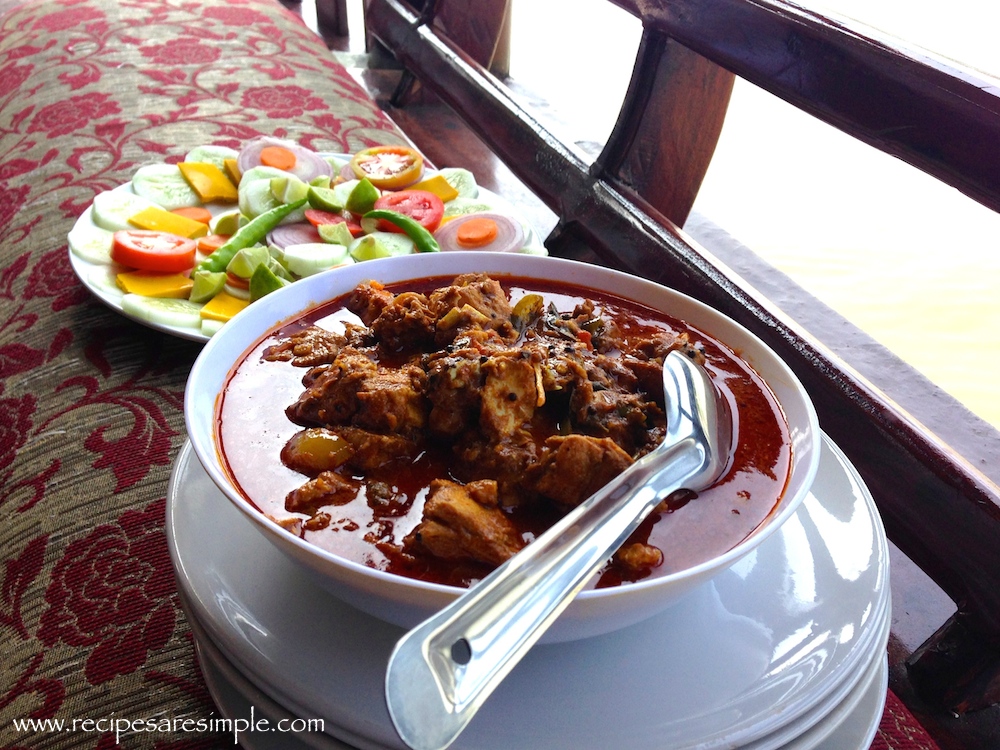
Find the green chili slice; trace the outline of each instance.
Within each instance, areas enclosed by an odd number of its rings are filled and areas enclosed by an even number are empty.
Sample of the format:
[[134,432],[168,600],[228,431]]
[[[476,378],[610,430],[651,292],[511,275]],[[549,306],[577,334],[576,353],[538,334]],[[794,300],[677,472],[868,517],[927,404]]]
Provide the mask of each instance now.
[[375,209],[364,214],[363,220],[376,220],[383,219],[392,223],[404,232],[414,243],[417,252],[436,252],[441,250],[437,241],[429,231],[418,222],[405,214],[387,209]]
[[269,232],[284,220],[287,216],[307,203],[306,198],[292,203],[280,205],[261,214],[240,228],[220,247],[195,267],[194,272],[204,271],[213,272],[224,271],[235,254],[240,250],[263,242]]

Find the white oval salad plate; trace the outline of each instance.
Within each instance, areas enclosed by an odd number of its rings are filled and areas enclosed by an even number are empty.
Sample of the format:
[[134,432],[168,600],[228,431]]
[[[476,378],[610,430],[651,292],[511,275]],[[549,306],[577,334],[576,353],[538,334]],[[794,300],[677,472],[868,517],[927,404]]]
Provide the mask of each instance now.
[[[79,217],[67,237],[69,257],[72,268],[79,279],[96,298],[115,311],[134,321],[154,329],[189,340],[205,342],[215,330],[209,324],[203,325],[195,310],[181,313],[135,310],[123,305],[124,293],[119,287],[116,280],[117,275],[128,269],[113,262],[110,256],[112,232],[97,225],[93,219],[94,208],[92,203]],[[500,196],[480,186],[474,186],[475,199],[462,198],[477,211],[503,214],[514,218],[524,229],[524,245],[521,252],[532,254],[548,254],[538,235],[515,207]],[[115,187],[112,192],[123,196],[135,194],[131,182]],[[210,203],[207,207],[214,215],[233,210],[234,206]],[[325,158],[347,162],[351,157],[345,154],[321,154]],[[427,170],[425,177],[433,176],[434,170]]]
[[[795,722],[805,732],[811,716],[820,721],[825,698],[859,681],[884,642],[884,625],[889,617],[888,546],[874,502],[857,473],[832,442],[825,437],[819,471],[810,493],[794,516],[757,550],[711,582],[691,592],[684,603],[638,625],[586,640],[535,647],[497,690],[455,745],[456,749],[507,750],[512,747],[592,749],[627,746],[639,749],[730,748],[753,743],[760,749],[781,747],[779,730]],[[179,585],[191,612],[229,661],[294,715],[324,717],[328,733],[359,747],[402,748],[385,709],[383,690],[386,662],[403,629],[374,619],[324,593],[264,539],[219,492],[187,444],[176,462],[168,491],[167,535]]]

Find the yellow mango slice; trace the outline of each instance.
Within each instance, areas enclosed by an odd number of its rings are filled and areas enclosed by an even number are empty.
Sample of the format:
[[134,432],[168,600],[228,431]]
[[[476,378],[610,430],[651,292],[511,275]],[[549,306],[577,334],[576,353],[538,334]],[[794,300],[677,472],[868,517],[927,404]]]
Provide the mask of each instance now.
[[234,185],[238,186],[241,180],[241,173],[236,158],[227,158],[223,161],[225,173]]
[[187,299],[193,284],[192,280],[181,273],[167,274],[138,270],[130,272],[117,274],[116,279],[117,286],[125,292],[147,297]]
[[413,189],[422,190],[433,193],[445,203],[459,196],[458,191],[442,176],[438,174],[428,179],[422,181],[410,186],[408,189]]
[[213,164],[198,162],[180,162],[178,167],[187,182],[203,202],[208,203],[212,202],[235,203],[238,199],[238,191],[232,180],[223,171]]
[[205,224],[171,212],[156,206],[151,206],[128,218],[129,222],[140,229],[165,232],[193,239],[207,235],[209,227]]
[[245,300],[234,296],[224,291],[221,291],[202,307],[201,314],[201,318],[225,322],[229,320],[241,310],[250,304],[249,300]]

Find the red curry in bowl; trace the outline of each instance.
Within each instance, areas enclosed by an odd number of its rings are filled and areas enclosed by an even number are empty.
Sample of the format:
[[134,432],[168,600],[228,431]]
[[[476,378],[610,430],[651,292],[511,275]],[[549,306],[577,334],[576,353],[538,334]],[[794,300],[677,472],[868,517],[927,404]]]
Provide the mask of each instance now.
[[781,498],[790,471],[791,451],[787,426],[776,399],[752,367],[722,343],[668,315],[608,293],[535,279],[468,274],[454,278],[433,278],[385,288],[372,281],[274,331],[235,366],[219,403],[218,442],[228,472],[246,499],[276,523],[313,544],[354,562],[416,579],[464,587],[484,576],[664,437],[662,358],[676,348],[703,364],[734,414],[736,447],[729,471],[712,487],[700,493],[678,493],[666,499],[611,560],[592,585],[602,587],[683,570],[734,548],[765,520]]

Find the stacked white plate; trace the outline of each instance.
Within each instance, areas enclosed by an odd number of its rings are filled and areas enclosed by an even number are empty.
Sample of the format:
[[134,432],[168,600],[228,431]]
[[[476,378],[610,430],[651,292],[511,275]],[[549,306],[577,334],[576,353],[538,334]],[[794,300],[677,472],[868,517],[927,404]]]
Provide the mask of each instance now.
[[[796,514],[756,552],[658,617],[608,635],[569,643],[537,646],[511,673],[455,743],[456,750],[604,750],[627,747],[637,750],[748,748],[755,750],[867,750],[881,719],[887,688],[886,647],[890,623],[888,552],[884,530],[870,493],[839,449],[825,436],[821,464],[812,491]],[[270,727],[302,727],[310,719],[322,719],[323,732],[247,731],[238,738],[246,748],[404,748],[393,728],[382,696],[387,656],[403,631],[348,607],[317,587],[266,541],[214,486],[187,445],[175,464],[168,495],[167,531],[181,593],[195,636],[201,668],[219,709],[227,718],[267,719]]]

